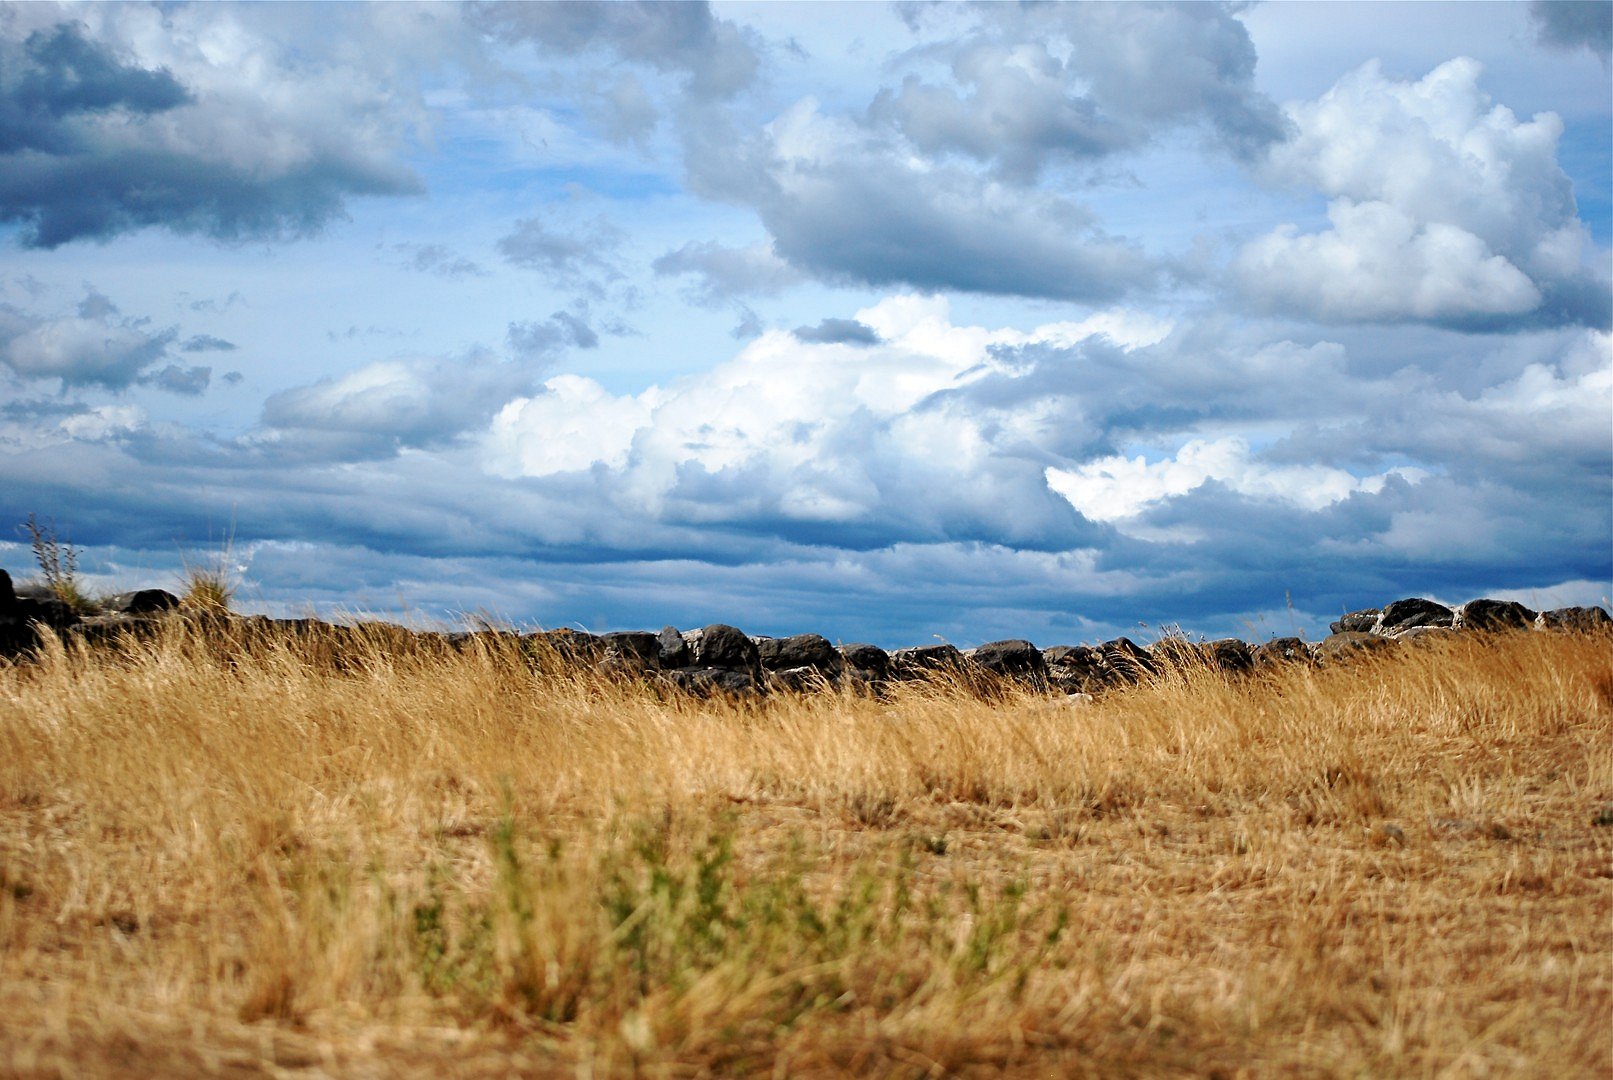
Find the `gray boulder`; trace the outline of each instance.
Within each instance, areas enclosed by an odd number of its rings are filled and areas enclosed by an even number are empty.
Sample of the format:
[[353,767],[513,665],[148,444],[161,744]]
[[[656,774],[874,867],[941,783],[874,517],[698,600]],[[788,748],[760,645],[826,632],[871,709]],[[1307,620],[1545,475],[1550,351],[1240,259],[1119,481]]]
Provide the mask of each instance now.
[[[1325,662],[1343,660],[1394,647],[1396,639],[1359,631],[1346,631],[1331,634],[1318,644],[1316,652],[1319,659]],[[1415,628],[1419,630],[1434,628]]]
[[660,668],[660,641],[656,634],[643,631],[618,631],[601,635],[604,652],[601,662],[604,666],[631,671]]
[[119,593],[107,600],[102,606],[107,613],[128,614],[148,614],[166,611],[178,608],[180,604],[179,598],[170,592],[160,589],[144,589]]
[[1255,667],[1271,667],[1288,664],[1314,664],[1315,657],[1307,643],[1296,637],[1284,637],[1269,641],[1253,648],[1251,658]]
[[1457,631],[1449,627],[1433,626],[1411,627],[1395,635],[1392,639],[1386,638],[1381,640],[1392,640],[1404,643],[1429,643],[1452,638],[1457,636]]
[[656,637],[658,644],[658,657],[660,666],[665,669],[676,669],[688,666],[691,662],[691,650],[682,633],[676,627],[668,626],[662,629]]
[[763,684],[770,690],[782,690],[802,693],[822,690],[835,684],[835,680],[817,666],[800,666],[779,670],[766,670]]
[[918,678],[930,674],[946,671],[959,672],[963,671],[964,659],[960,651],[952,644],[940,644],[902,648],[891,654],[892,669],[895,676],[904,679]]
[[562,627],[553,630],[537,631],[520,636],[522,640],[541,649],[548,649],[561,659],[572,662],[591,663],[598,661],[605,654],[605,646],[600,637],[590,633]]
[[1595,633],[1613,632],[1613,617],[1600,606],[1559,608],[1539,613],[1535,621],[1535,629],[1545,631]]
[[711,696],[719,693],[739,695],[758,694],[761,684],[759,677],[751,672],[718,667],[695,666],[666,671],[659,676],[662,682],[681,691],[699,696]]
[[1370,632],[1377,623],[1382,609],[1371,608],[1349,613],[1330,624],[1330,633],[1353,632]]
[[1114,684],[1116,680],[1099,648],[1083,646],[1055,646],[1043,651],[1043,656],[1050,683],[1066,694],[1094,692]]
[[890,675],[891,667],[891,657],[885,650],[867,643],[853,643],[839,646],[836,650],[846,668],[850,669],[867,681],[882,681]]
[[1448,607],[1423,598],[1408,598],[1395,601],[1385,606],[1370,632],[1391,636],[1403,630],[1418,626],[1452,626],[1455,613]]
[[757,646],[741,630],[726,624],[711,624],[699,629],[685,632],[682,636],[689,649],[689,667],[713,668],[750,674],[755,682],[761,682],[761,665]]
[[805,633],[782,638],[752,638],[756,646],[761,665],[765,671],[774,672],[800,668],[814,669],[828,675],[837,675],[845,665],[841,655],[826,638],[817,634]]
[[986,643],[973,650],[970,658],[979,667],[999,677],[1025,683],[1043,690],[1048,684],[1048,671],[1046,662],[1040,650],[1028,641],[1019,638]]
[[1159,673],[1159,666],[1147,650],[1124,636],[1098,646],[1105,663],[1117,682],[1136,683]]
[[1499,631],[1532,629],[1538,613],[1517,602],[1486,599],[1472,600],[1460,606],[1454,613],[1452,628],[1459,631]]
[[1214,641],[1208,644],[1213,664],[1222,671],[1229,673],[1241,673],[1249,671],[1253,665],[1252,650],[1249,644],[1239,639],[1229,638]]
[[1202,669],[1212,664],[1210,649],[1205,643],[1174,635],[1161,638],[1150,649],[1151,657],[1165,670],[1176,670],[1189,671]]

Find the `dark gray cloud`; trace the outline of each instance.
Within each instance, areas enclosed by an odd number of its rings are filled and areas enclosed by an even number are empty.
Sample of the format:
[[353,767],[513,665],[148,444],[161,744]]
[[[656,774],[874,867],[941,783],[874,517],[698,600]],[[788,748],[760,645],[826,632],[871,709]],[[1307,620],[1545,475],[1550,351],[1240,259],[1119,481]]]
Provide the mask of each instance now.
[[1613,51],[1613,5],[1603,0],[1531,0],[1528,13],[1535,27],[1537,38],[1543,45],[1562,50],[1586,48],[1606,64]]
[[[417,180],[389,156],[393,123],[371,115],[362,123],[384,130],[346,132],[343,139],[323,125],[337,126],[309,101],[305,113],[286,96],[226,101],[199,95],[186,84],[184,73],[139,65],[124,42],[92,39],[84,24],[66,22],[0,40],[0,221],[20,225],[23,246],[50,249],[78,239],[106,239],[119,233],[155,226],[228,240],[309,235],[340,215],[349,196],[401,194],[420,190]],[[296,60],[283,55],[285,82],[297,83]]]
[[29,150],[58,154],[76,150],[80,140],[64,120],[75,116],[121,112],[138,116],[164,112],[191,101],[191,96],[167,69],[149,70],[121,62],[111,51],[86,39],[82,23],[62,23],[49,30],[34,30],[19,44],[0,41],[0,54],[9,70],[0,80],[0,155]]
[[232,342],[211,335],[201,334],[189,337],[180,346],[181,351],[190,353],[212,351],[235,351],[238,347]]
[[793,332],[794,336],[803,343],[824,344],[877,345],[882,341],[877,332],[870,327],[854,319],[834,318],[825,318],[816,325],[798,327]]
[[700,97],[725,97],[747,87],[756,76],[760,57],[751,35],[728,21],[716,18],[705,1],[672,3],[579,0],[565,3],[483,3],[472,6],[471,20],[504,41],[530,43],[542,51],[569,56],[588,50],[608,52],[658,71],[684,76],[689,91]]

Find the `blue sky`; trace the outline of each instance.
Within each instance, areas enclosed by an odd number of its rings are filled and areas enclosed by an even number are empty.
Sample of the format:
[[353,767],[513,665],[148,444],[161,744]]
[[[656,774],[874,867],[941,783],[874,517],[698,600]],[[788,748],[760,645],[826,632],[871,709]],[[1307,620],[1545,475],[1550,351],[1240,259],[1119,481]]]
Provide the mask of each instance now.
[[243,609],[456,620],[468,613],[600,630],[727,621],[766,634],[806,630],[889,645],[1026,636],[1045,646],[1177,626],[1208,635],[1320,634],[1337,613],[1406,595],[1515,597],[1537,607],[1607,602],[1613,576],[1613,364],[1610,360],[1610,4],[965,5],[961,4],[0,5],[0,564],[22,577],[32,560],[10,526],[37,512],[84,550],[81,565],[98,588],[169,583],[231,536]]

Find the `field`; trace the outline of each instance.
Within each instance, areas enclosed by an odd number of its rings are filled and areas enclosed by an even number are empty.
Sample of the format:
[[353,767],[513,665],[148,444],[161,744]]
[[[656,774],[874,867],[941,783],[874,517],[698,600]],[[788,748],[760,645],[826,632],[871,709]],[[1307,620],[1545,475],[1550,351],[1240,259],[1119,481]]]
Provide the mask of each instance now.
[[497,641],[457,654],[376,642],[341,661],[288,639],[239,653],[180,627],[155,641],[91,655],[55,648],[37,664],[0,666],[0,1073],[9,1076],[1502,1076],[1606,1076],[1613,1063],[1613,657],[1606,640],[1540,633],[1402,647],[1340,668],[1283,670],[1236,681],[1189,670],[1076,707],[1026,693],[987,703],[942,684],[905,688],[887,699],[831,694],[729,703],[660,695],[639,685],[531,662]]

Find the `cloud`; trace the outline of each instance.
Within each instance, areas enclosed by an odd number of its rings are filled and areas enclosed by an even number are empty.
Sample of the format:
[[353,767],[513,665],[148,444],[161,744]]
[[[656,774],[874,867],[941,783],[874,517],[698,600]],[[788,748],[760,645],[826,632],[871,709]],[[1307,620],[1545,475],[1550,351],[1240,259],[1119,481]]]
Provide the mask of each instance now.
[[1588,263],[1589,235],[1577,215],[1572,184],[1555,159],[1563,123],[1551,112],[1523,121],[1478,88],[1481,66],[1468,58],[1446,62],[1415,83],[1387,78],[1373,62],[1346,76],[1318,100],[1287,107],[1298,134],[1270,151],[1267,175],[1287,183],[1311,185],[1331,199],[1328,230],[1307,234],[1288,224],[1248,243],[1233,262],[1233,277],[1246,297],[1262,308],[1327,321],[1417,321],[1460,328],[1490,330],[1530,325],[1607,325],[1610,315],[1608,280]]
[[892,125],[926,155],[957,153],[992,165],[1001,177],[1028,184],[1055,164],[1088,164],[1149,142],[1174,125],[1206,124],[1216,141],[1240,157],[1249,158],[1284,136],[1284,121],[1275,105],[1254,89],[1255,48],[1230,5],[1068,4],[1043,6],[983,5],[974,31],[948,44],[929,48],[925,54],[946,56],[954,89],[908,74],[898,90],[882,90],[869,109],[871,119]]
[[600,338],[586,320],[586,309],[580,314],[559,310],[542,322],[511,322],[507,330],[507,343],[514,354],[527,360],[548,359],[566,346],[587,350],[597,348]]
[[506,401],[531,390],[535,374],[531,366],[500,360],[485,351],[471,351],[457,356],[396,359],[374,362],[350,372],[269,396],[263,405],[261,445],[286,444],[292,449],[336,456],[387,456],[403,448],[440,448],[485,424]]
[[[0,303],[0,360],[21,380],[58,379],[63,390],[96,386],[118,391],[145,380],[148,369],[165,357],[178,335],[175,327],[152,331],[147,320],[124,317],[107,297],[90,289],[73,316],[46,317],[29,313]],[[152,376],[158,387],[193,392],[188,386],[181,388]]]
[[48,30],[33,30],[20,45],[7,41],[0,48],[15,67],[7,80],[6,93],[0,99],[0,155],[28,150],[59,153],[70,149],[74,140],[63,122],[68,117],[102,115],[115,112],[146,117],[190,102],[189,92],[166,70],[147,70],[120,62],[110,51],[85,39],[82,24],[61,23]]
[[596,297],[604,296],[605,286],[624,277],[614,260],[614,254],[625,238],[625,233],[601,217],[576,223],[569,229],[557,225],[540,215],[517,221],[513,231],[498,241],[498,250],[511,264],[537,273],[557,288],[578,290]]
[[718,306],[737,297],[757,295],[776,295],[804,281],[805,277],[776,254],[770,241],[763,241],[743,247],[729,247],[713,241],[692,241],[657,258],[651,267],[658,276],[693,275],[696,279],[690,290],[690,297],[696,302],[706,306]]
[[1209,483],[1218,483],[1244,497],[1274,500],[1314,511],[1341,501],[1356,491],[1380,492],[1390,476],[1400,476],[1413,484],[1428,474],[1418,469],[1395,469],[1382,474],[1360,477],[1342,469],[1320,465],[1277,465],[1257,460],[1244,437],[1230,436],[1217,439],[1190,439],[1171,457],[1151,463],[1142,454],[1132,458],[1120,455],[1094,459],[1070,470],[1049,467],[1048,484],[1090,520],[1121,523],[1166,500],[1186,495]]
[[211,335],[193,335],[185,340],[180,346],[181,351],[189,353],[211,351],[234,351],[238,348],[234,343]]
[[804,326],[796,328],[793,333],[797,340],[810,344],[878,345],[881,339],[873,329],[854,319],[826,318],[815,326]]
[[[1597,330],[1542,330],[1516,341],[1423,330],[1416,348],[1380,367],[1371,341],[1294,340],[1208,317],[1175,324],[1125,309],[1024,331],[957,324],[939,298],[897,296],[848,314],[881,340],[854,350],[769,331],[710,370],[625,395],[578,374],[540,375],[487,354],[383,361],[283,396],[249,438],[220,440],[100,407],[15,414],[0,431],[0,515],[48,503],[83,543],[167,545],[249,489],[238,525],[243,542],[275,545],[263,566],[266,603],[357,602],[438,612],[490,601],[514,619],[616,626],[729,620],[761,633],[808,629],[891,644],[1023,635],[1043,643],[1101,638],[1164,619],[1207,633],[1321,632],[1337,613],[1414,591],[1451,599],[1609,579],[1613,517],[1605,486],[1613,464],[1605,423],[1613,402],[1613,340]],[[58,479],[70,466],[85,485],[65,492]]]
[[1323,322],[1420,321],[1459,326],[1505,325],[1541,306],[1543,295],[1530,278],[1471,232],[1444,222],[1421,223],[1386,202],[1359,203],[1340,198],[1329,207],[1330,231],[1303,235],[1289,225],[1248,244],[1238,255],[1235,269],[1247,291],[1270,310],[1302,312]]
[[398,96],[389,103],[373,73],[278,36],[277,13],[210,7],[166,10],[114,7],[76,9],[77,21],[62,20],[56,7],[41,5],[14,12],[0,27],[0,219],[19,224],[24,247],[54,248],[77,239],[100,239],[152,226],[228,240],[309,235],[342,213],[350,195],[399,195],[420,190],[417,181],[396,156],[412,120]]
[[406,257],[406,265],[415,270],[447,278],[483,277],[489,273],[473,260],[461,256],[445,245],[436,243],[399,243],[393,245],[393,249]]
[[751,34],[728,21],[714,17],[708,3],[594,2],[585,1],[559,4],[493,3],[473,5],[471,16],[473,23],[505,42],[530,44],[543,52],[569,56],[588,50],[608,51],[627,61],[662,72],[683,75],[688,91],[700,98],[725,98],[749,86],[757,74],[759,57]]
[[1543,45],[1565,51],[1584,48],[1596,55],[1606,65],[1613,50],[1613,7],[1601,0],[1533,0],[1529,5],[1530,20],[1535,26],[1537,38]]
[[212,368],[207,366],[185,366],[170,364],[161,369],[140,377],[138,381],[173,393],[190,396],[199,396],[207,390],[211,382]]
[[[1089,301],[1110,300],[1152,285],[1159,271],[1136,246],[1105,235],[1088,209],[1056,194],[1007,186],[962,167],[931,165],[882,136],[850,122],[821,115],[813,101],[800,102],[768,126],[767,167],[757,176],[747,196],[772,235],[774,251],[797,269],[829,281]],[[695,169],[733,171],[734,154],[725,163],[704,154],[720,152],[715,146],[698,151]],[[731,189],[738,183],[730,174],[723,182]]]

